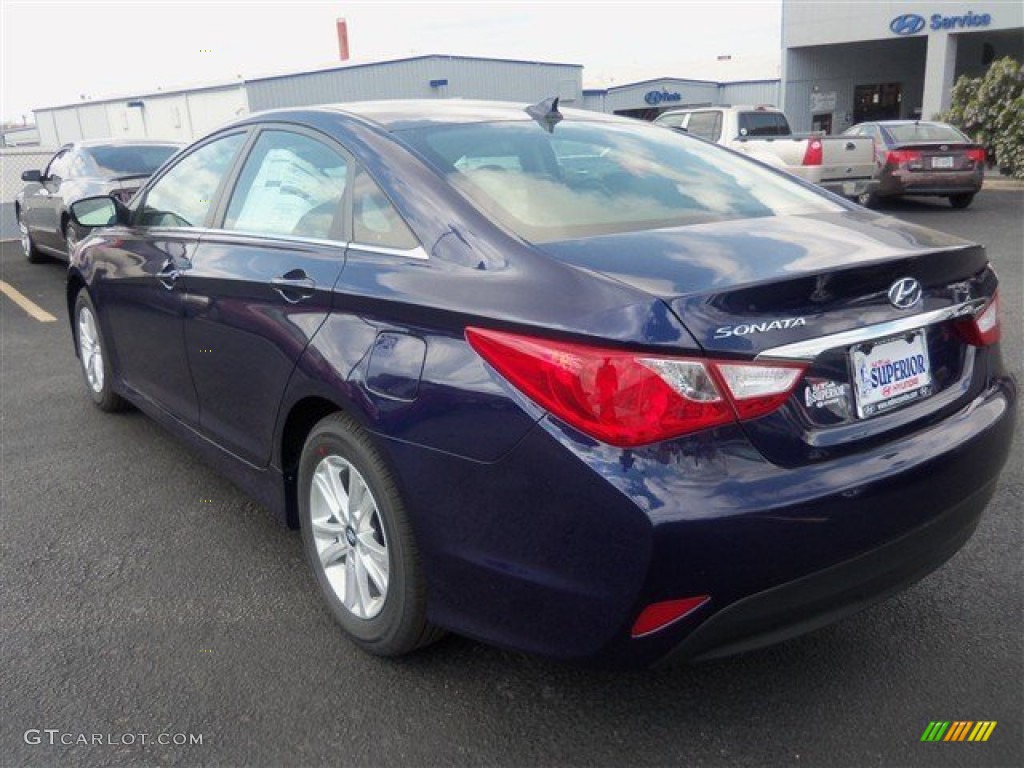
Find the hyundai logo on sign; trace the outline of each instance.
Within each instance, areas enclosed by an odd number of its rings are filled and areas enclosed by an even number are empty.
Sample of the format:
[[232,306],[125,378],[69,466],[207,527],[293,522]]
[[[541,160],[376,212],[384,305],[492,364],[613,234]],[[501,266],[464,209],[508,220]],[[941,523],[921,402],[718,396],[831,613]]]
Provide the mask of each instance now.
[[650,91],[645,94],[644,99],[646,103],[653,106],[665,102],[677,102],[681,101],[681,94],[677,92],[668,92],[664,89],[660,91]]
[[888,292],[888,297],[892,305],[899,309],[909,309],[918,303],[922,297],[922,287],[918,280],[908,277],[900,279],[893,283]]
[[926,22],[923,17],[915,14],[904,14],[893,18],[890,24],[890,28],[892,32],[898,35],[907,36],[916,34],[924,29]]

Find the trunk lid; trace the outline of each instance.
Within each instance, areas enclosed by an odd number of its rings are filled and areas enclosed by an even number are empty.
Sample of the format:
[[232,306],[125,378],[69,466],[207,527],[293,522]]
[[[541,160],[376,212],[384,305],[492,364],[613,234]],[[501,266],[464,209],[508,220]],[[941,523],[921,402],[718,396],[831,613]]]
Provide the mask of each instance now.
[[[662,298],[707,353],[714,358],[804,360],[810,365],[783,410],[744,425],[754,444],[773,460],[785,464],[821,460],[901,429],[922,418],[935,418],[963,401],[975,385],[975,349],[962,341],[952,324],[990,299],[997,283],[982,246],[863,210],[844,213],[750,219],[541,245],[553,257],[614,278]],[[869,386],[872,366],[883,376],[892,376],[886,354],[899,366],[924,359],[927,370],[921,378],[898,376],[890,388]],[[890,288],[906,277],[919,282],[921,298],[905,310],[890,301]]]

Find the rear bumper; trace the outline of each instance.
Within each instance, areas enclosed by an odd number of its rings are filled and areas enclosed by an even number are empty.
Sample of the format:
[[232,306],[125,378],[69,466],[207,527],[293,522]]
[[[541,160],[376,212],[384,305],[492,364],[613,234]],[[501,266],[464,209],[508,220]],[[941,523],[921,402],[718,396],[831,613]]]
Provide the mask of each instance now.
[[971,171],[955,172],[917,172],[903,171],[883,173],[878,190],[879,196],[911,195],[920,196],[947,196],[955,194],[975,194],[983,187],[983,169],[979,168]]
[[665,658],[665,662],[705,660],[744,652],[769,645],[815,630],[876,603],[906,588],[943,564],[963,546],[973,533],[983,511],[995,490],[994,480],[931,521],[898,539],[846,561],[787,583],[744,598],[723,609],[702,624]]
[[[596,443],[546,418],[499,462],[480,464],[394,442],[387,447],[400,472],[429,587],[430,619],[442,627],[501,646],[555,657],[622,666],[647,666],[669,657],[695,660],[742,651],[809,631],[898,591],[948,559],[969,537],[1008,456],[1015,420],[1016,384],[1001,376],[948,418],[901,438],[837,459],[795,468],[775,466],[755,450],[740,427],[729,427],[639,449],[621,450]],[[653,602],[709,595],[708,603],[675,623],[641,638],[631,638],[631,627],[642,610]]]

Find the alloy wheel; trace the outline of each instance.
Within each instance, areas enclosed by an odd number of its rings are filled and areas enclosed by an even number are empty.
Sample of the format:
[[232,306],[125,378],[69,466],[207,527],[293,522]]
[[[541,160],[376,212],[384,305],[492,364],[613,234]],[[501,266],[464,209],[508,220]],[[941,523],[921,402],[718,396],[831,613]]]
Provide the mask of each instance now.
[[381,612],[387,597],[390,570],[388,544],[377,503],[364,478],[348,460],[336,455],[328,455],[320,460],[313,474],[310,495],[310,512],[313,538],[319,558],[318,565],[336,596],[353,617],[365,620],[374,618]]
[[104,384],[104,368],[103,355],[95,318],[91,310],[85,306],[79,308],[78,321],[78,337],[79,355],[88,385],[97,394],[102,392]]

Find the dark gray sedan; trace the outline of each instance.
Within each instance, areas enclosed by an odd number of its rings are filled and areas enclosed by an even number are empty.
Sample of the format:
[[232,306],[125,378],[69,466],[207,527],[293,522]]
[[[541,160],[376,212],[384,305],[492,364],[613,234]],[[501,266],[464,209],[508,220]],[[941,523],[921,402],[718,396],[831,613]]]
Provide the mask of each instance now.
[[858,124],[845,131],[843,136],[870,136],[875,142],[878,189],[872,192],[860,195],[857,202],[867,207],[875,207],[881,198],[909,195],[947,197],[953,208],[966,209],[982,186],[985,162],[985,148],[973,142],[955,127],[944,123],[906,120],[893,120]]
[[104,140],[75,142],[61,147],[43,170],[27,170],[21,176],[26,185],[16,197],[15,208],[23,250],[29,261],[35,263],[46,255],[68,259],[82,232],[71,222],[68,211],[71,203],[82,198],[99,195],[112,195],[127,203],[146,179],[181,147],[178,143]]

